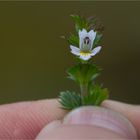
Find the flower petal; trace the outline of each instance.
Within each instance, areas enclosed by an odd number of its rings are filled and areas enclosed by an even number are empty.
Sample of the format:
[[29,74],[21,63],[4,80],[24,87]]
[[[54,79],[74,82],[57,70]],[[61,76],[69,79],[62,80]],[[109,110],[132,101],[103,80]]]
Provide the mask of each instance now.
[[79,37],[82,37],[86,35],[84,34],[87,34],[86,28],[85,30],[84,28],[81,30],[83,31],[79,30]]
[[71,54],[72,53],[75,55],[79,56],[80,54],[80,49],[74,46],[70,45],[71,50]]
[[99,46],[95,48],[91,51],[91,56],[93,56],[97,54],[101,49],[101,46]]
[[[93,31],[95,30],[90,30],[92,31],[88,32],[88,35],[91,41],[91,47],[93,46],[93,42],[94,42],[96,36],[96,32]],[[91,48],[91,49],[92,49],[93,48]]]
[[80,55],[80,57],[82,60],[86,60],[85,61],[90,59],[91,58],[91,54],[87,55]]
[[87,33],[86,29],[82,29],[82,30],[83,31],[79,30],[79,47],[81,50],[82,47],[83,39],[86,37]]

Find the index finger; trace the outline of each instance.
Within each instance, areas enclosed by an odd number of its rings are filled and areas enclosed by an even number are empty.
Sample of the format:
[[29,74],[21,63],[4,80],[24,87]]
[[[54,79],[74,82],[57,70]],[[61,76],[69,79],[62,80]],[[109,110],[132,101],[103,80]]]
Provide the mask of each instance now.
[[66,112],[65,113],[62,109],[61,111],[58,101],[56,99],[52,99],[50,100],[35,101],[29,102],[23,102],[5,105],[1,105],[0,108],[0,139],[34,139],[36,136],[45,125],[51,121],[63,118]]

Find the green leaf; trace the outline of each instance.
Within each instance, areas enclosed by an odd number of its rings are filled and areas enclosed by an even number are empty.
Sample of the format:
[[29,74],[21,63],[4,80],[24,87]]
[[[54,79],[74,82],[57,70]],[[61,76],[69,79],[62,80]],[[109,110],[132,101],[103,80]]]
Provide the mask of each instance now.
[[[77,33],[84,28],[88,31],[90,31],[92,29],[97,32],[96,37],[94,42],[93,47],[97,46],[100,41],[102,37],[102,33],[104,28],[103,27],[103,26],[98,18],[94,17],[96,18],[89,18],[87,19],[81,16],[77,15],[71,15],[72,19],[73,19],[75,24],[75,28]],[[76,35],[72,34],[68,37],[70,38],[67,38],[69,44],[73,45],[78,47],[79,45],[79,38],[78,34]]]
[[87,30],[89,30],[89,26],[87,20],[84,18],[78,15],[71,15],[71,16],[75,23],[75,26],[76,32],[80,32],[78,31],[81,30],[84,28]]
[[84,63],[86,64],[81,63],[79,64],[78,64],[70,68],[69,68],[67,72],[69,76],[67,77],[75,81],[81,85],[85,85],[92,81],[99,75],[100,71],[100,69],[96,66],[94,64]]
[[93,44],[93,47],[96,47],[100,42],[102,38],[103,34],[101,34],[97,33]]
[[97,105],[97,106],[101,104],[102,102],[103,101],[108,98],[109,94],[107,93],[109,93],[107,88],[102,89],[101,86],[97,85],[92,86],[94,85],[92,85],[89,90],[89,94],[86,96],[84,96],[82,103],[83,101],[83,105]]
[[65,91],[63,92],[61,92],[59,97],[59,101],[61,104],[63,109],[70,110],[74,109],[75,108],[80,107],[82,105],[81,102],[81,96],[80,95],[75,93],[76,92]]
[[90,17],[92,18],[88,18],[87,20],[89,27],[89,29],[93,29],[97,32],[99,33],[103,33],[104,29],[104,27],[102,23],[99,18],[95,17]]
[[78,47],[79,45],[79,37],[73,34],[71,34],[68,39],[67,39],[69,44],[73,45]]

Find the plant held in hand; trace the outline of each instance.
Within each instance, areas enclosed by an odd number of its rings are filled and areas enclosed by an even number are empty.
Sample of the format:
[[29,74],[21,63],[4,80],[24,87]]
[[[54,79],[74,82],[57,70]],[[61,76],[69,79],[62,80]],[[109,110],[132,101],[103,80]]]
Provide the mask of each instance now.
[[74,81],[78,84],[80,88],[80,92],[78,93],[69,90],[61,92],[59,97],[59,101],[61,104],[63,109],[70,110],[71,110],[78,107],[88,105],[100,105],[102,101],[108,98],[108,91],[106,88],[102,88],[102,86],[96,83],[95,84],[95,80],[99,75],[101,71],[91,60],[91,58],[101,51],[101,46],[98,46],[102,37],[102,25],[97,22],[99,21],[95,18],[86,19],[78,15],[72,15],[73,21],[74,19],[76,32],[75,34],[71,34],[68,38],[66,37],[67,40],[70,45],[71,53],[75,55],[78,59],[78,63],[72,67],[67,70],[68,76],[68,78],[72,79]]

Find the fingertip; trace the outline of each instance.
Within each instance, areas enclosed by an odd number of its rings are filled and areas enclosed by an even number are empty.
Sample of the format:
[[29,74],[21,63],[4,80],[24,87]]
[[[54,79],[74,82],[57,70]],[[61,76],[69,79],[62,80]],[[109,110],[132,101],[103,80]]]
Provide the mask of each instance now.
[[50,140],[54,140],[77,139],[81,139],[85,140],[90,139],[124,139],[132,139],[137,138],[134,127],[132,125],[129,121],[118,113],[111,111],[111,110],[99,107],[87,106],[89,107],[81,107],[74,110],[73,110],[65,116],[61,124],[61,121],[55,121],[51,123],[44,127],[36,138],[36,140],[45,139]]
[[0,108],[0,139],[34,139],[36,136],[45,125],[54,120],[60,119],[64,116],[66,112],[60,108],[60,106],[59,102],[55,99],[50,99],[52,100],[44,100],[28,102],[12,103],[14,104],[1,105]]
[[54,130],[60,127],[62,124],[60,120],[56,120],[52,122],[51,122],[44,127],[37,136],[35,140],[45,139],[48,134],[49,133],[50,133]]
[[127,138],[137,138],[136,130],[135,129],[131,122],[125,117],[119,113],[109,109],[101,107],[85,106],[86,107],[81,107],[72,111],[65,116],[64,119],[63,124],[74,124],[81,125],[89,125],[96,126],[108,129],[123,136]]
[[133,105],[129,104],[116,101],[110,100],[105,100],[102,104],[101,106],[115,111],[120,113],[126,117],[130,122],[131,120],[131,122],[134,126],[137,132],[138,137],[140,137],[140,118],[139,120],[140,116],[140,106],[138,105]]

